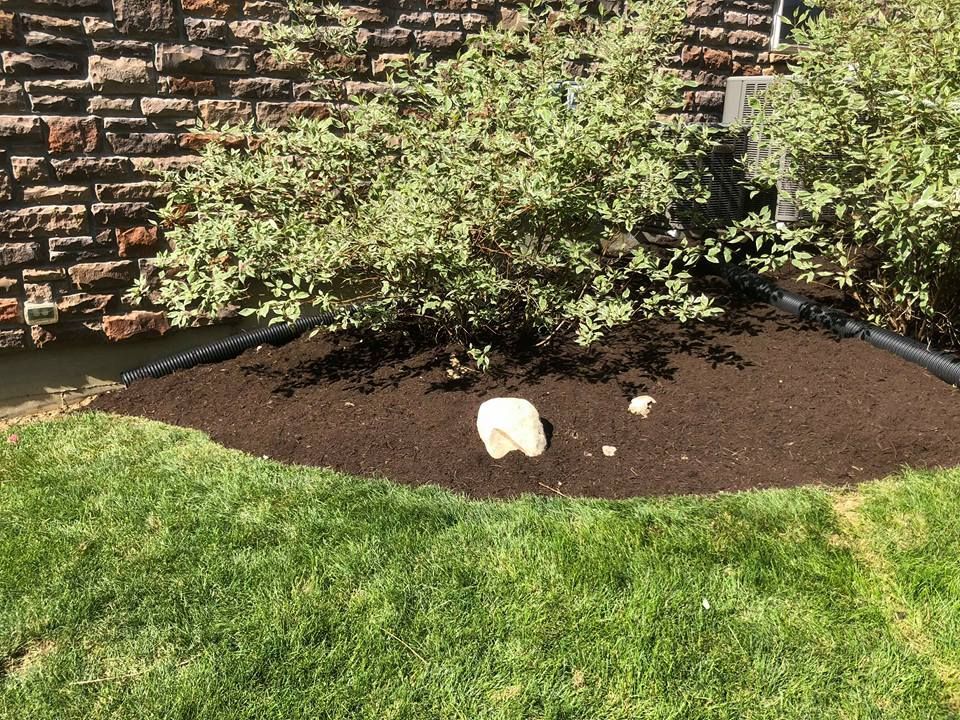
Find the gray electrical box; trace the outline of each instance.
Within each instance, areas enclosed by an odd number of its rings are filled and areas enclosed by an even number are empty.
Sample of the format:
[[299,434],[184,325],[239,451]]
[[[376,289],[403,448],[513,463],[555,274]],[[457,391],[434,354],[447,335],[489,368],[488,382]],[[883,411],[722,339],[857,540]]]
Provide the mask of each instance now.
[[58,309],[56,304],[52,302],[44,302],[40,303],[26,302],[23,307],[24,320],[26,324],[33,325],[44,325],[53,324],[58,322]]

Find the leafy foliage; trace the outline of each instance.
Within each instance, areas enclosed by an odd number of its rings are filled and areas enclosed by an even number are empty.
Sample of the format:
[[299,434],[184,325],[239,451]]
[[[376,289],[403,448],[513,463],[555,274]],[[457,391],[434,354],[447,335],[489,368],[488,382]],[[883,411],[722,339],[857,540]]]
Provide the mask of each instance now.
[[[829,0],[826,14],[796,28],[794,35],[801,45],[792,74],[767,92],[772,111],[754,125],[754,132],[771,138],[776,147],[789,149],[792,173],[805,189],[796,194],[797,203],[809,220],[796,226],[777,227],[768,211],[753,215],[723,238],[729,252],[739,246],[748,250],[755,265],[766,268],[792,261],[811,279],[827,282],[852,294],[875,322],[932,339],[956,339],[960,308],[960,84],[960,0],[896,0],[879,4]],[[773,183],[779,170],[775,161],[760,171],[759,180]]]
[[[642,0],[613,15],[591,15],[572,5],[561,10],[523,8],[516,23],[482,31],[455,57],[436,61],[414,56],[392,67],[388,92],[350,99],[325,120],[297,120],[288,131],[264,130],[255,136],[250,153],[211,144],[196,167],[179,184],[163,214],[175,250],[160,259],[166,272],[160,296],[180,324],[235,304],[264,317],[286,319],[312,309],[333,310],[341,326],[433,328],[440,337],[472,344],[474,357],[483,362],[482,343],[521,330],[547,335],[574,328],[581,343],[596,341],[606,329],[634,318],[659,314],[685,319],[714,314],[708,298],[691,291],[686,270],[693,250],[637,244],[630,231],[662,215],[682,190],[686,197],[703,199],[705,193],[690,177],[686,162],[709,146],[708,130],[663,114],[682,97],[683,80],[662,69],[672,52],[684,10],[675,0]],[[313,72],[324,96],[335,99],[351,86],[337,73],[344,57],[360,49],[355,28],[347,34],[335,9],[297,5],[300,24],[274,32],[278,55],[289,60],[311,51]]]

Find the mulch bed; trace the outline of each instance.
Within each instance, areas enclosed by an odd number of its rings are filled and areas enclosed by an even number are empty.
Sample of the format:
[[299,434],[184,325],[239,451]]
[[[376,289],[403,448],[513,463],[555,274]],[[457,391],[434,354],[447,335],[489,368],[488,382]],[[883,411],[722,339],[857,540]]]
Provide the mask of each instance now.
[[[201,429],[222,444],[286,462],[330,467],[353,474],[378,475],[409,485],[436,484],[476,497],[510,497],[525,493],[618,498],[640,495],[699,493],[806,484],[844,484],[881,477],[906,466],[918,468],[960,465],[960,393],[917,367],[856,340],[840,341],[766,306],[733,307],[721,320],[683,326],[664,321],[636,323],[588,350],[567,342],[548,349],[515,347],[507,356],[495,356],[493,370],[453,380],[448,374],[450,352],[395,339],[306,336],[280,348],[264,346],[225,363],[199,367],[99,397],[91,407]],[[515,452],[498,461],[487,456],[474,426],[479,403],[494,396],[520,396],[534,402],[544,419],[552,440],[545,455],[531,460]],[[626,412],[630,398],[649,393],[658,401],[647,420]],[[603,444],[618,448],[613,458],[601,453]]]

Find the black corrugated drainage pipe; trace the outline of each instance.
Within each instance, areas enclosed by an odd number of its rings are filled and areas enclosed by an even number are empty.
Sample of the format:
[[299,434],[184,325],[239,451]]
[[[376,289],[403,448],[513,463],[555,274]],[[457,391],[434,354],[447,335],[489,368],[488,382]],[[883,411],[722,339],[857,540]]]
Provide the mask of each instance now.
[[772,282],[738,265],[730,264],[722,267],[721,274],[733,288],[748,296],[767,302],[777,308],[818,324],[844,338],[855,337],[866,341],[878,348],[892,352],[900,357],[923,367],[945,382],[960,387],[960,358],[949,353],[933,350],[919,342],[866,322],[860,321],[840,311],[826,307],[806,297],[782,289]]
[[[721,275],[733,288],[746,295],[768,303],[777,308],[818,324],[843,338],[857,337],[923,367],[945,382],[960,387],[960,358],[948,353],[932,350],[923,344],[874,325],[858,320],[840,311],[826,307],[804,296],[784,290],[768,280],[738,265],[730,264],[722,267]],[[294,339],[309,329],[334,322],[333,313],[326,312],[316,315],[303,317],[292,323],[276,324],[216,341],[166,357],[121,374],[121,380],[126,387],[140,378],[159,378],[178,370],[191,368],[199,364],[223,361],[237,356],[247,349],[263,344],[282,344]]]
[[328,311],[318,315],[304,316],[293,322],[277,324],[235,335],[199,346],[149,363],[141,367],[123,372],[120,377],[124,385],[128,386],[137,380],[148,378],[159,378],[178,370],[191,368],[199,364],[218,362],[233,358],[249,348],[264,344],[278,345],[291,341],[306,331],[318,326],[332,324],[335,320],[333,314]]

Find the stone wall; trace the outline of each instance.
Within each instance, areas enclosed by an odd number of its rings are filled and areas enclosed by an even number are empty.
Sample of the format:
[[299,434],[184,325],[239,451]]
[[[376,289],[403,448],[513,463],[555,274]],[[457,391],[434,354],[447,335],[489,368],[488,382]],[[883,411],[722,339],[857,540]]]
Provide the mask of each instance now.
[[[151,258],[164,242],[150,213],[166,192],[155,172],[190,165],[200,147],[216,135],[188,133],[198,122],[252,121],[281,126],[292,115],[323,114],[325,105],[312,99],[309,86],[291,69],[275,61],[259,38],[265,25],[286,19],[286,6],[273,0],[0,0],[0,350],[25,349],[81,339],[114,341],[167,332],[167,321],[157,309],[129,307],[123,300],[123,291],[140,277],[151,278]],[[722,107],[724,81],[728,75],[758,73],[773,60],[767,52],[773,4],[764,0],[693,0],[688,10],[686,43],[676,63],[681,72],[700,85],[685,95],[686,111],[700,119],[716,119]],[[363,23],[368,51],[367,77],[376,76],[382,56],[412,50],[450,52],[468,34],[513,12],[493,0],[377,0],[348,8]],[[24,301],[57,302],[61,320],[53,325],[26,327],[21,320]]]

